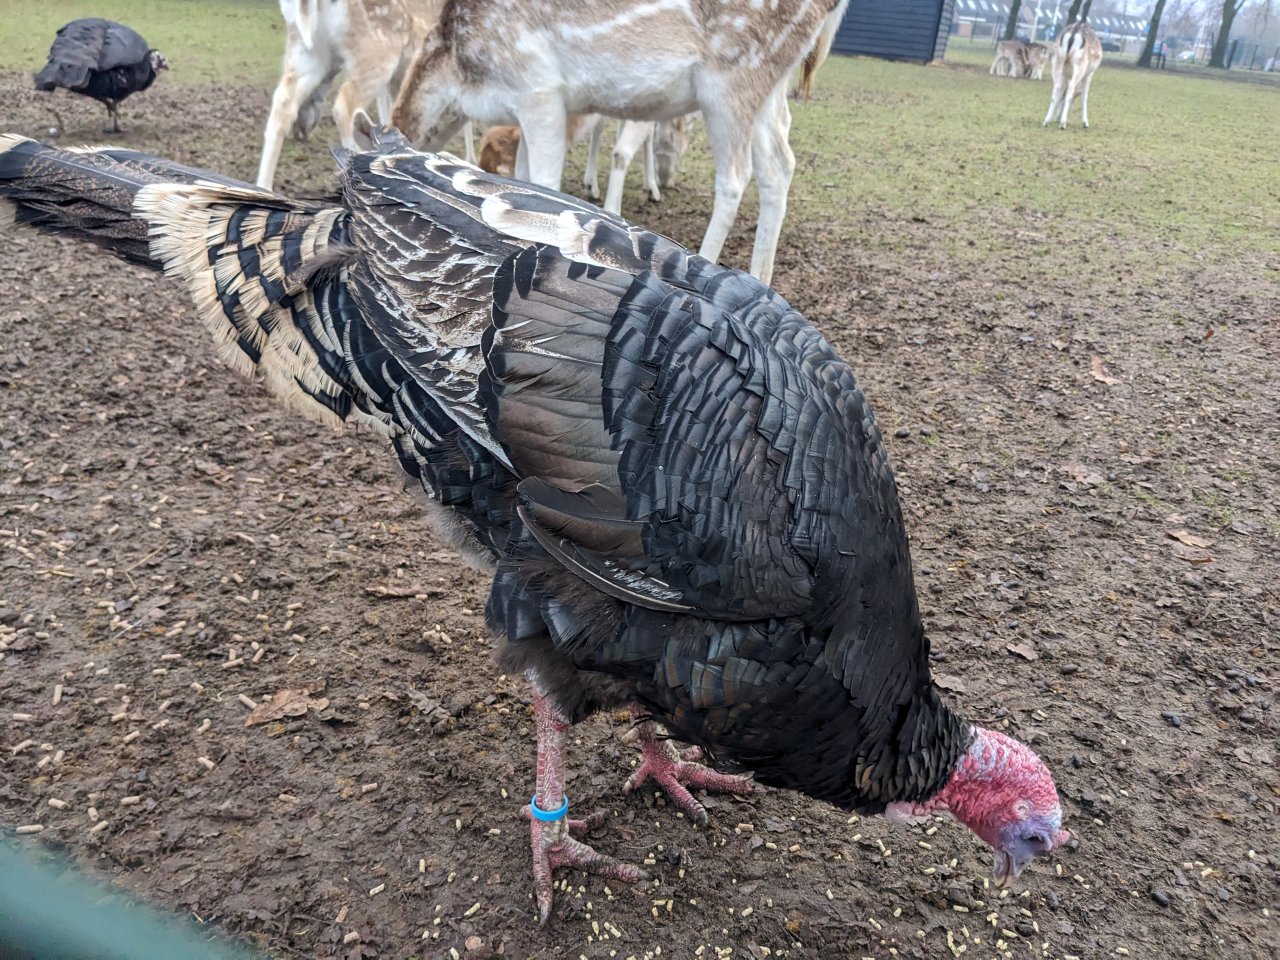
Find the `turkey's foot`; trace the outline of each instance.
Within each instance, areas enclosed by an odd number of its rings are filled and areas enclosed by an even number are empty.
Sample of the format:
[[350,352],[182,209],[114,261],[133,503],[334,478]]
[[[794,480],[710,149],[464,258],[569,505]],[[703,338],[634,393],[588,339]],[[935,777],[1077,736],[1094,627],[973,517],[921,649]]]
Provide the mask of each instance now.
[[693,748],[681,755],[672,741],[661,737],[653,722],[641,721],[634,729],[639,740],[642,754],[641,764],[624,784],[624,792],[630,793],[651,779],[660,786],[677,808],[698,825],[705,826],[709,819],[705,806],[692,795],[689,788],[747,796],[753,789],[753,783],[748,777],[719,773],[698,762],[702,755],[700,750]]
[[534,883],[540,923],[545,925],[552,910],[554,871],[561,867],[575,868],[607,878],[629,883],[648,879],[648,874],[637,866],[624,863],[597,851],[578,839],[602,824],[606,815],[601,811],[581,820],[562,819],[549,822],[532,818],[527,806],[524,813],[530,820]]

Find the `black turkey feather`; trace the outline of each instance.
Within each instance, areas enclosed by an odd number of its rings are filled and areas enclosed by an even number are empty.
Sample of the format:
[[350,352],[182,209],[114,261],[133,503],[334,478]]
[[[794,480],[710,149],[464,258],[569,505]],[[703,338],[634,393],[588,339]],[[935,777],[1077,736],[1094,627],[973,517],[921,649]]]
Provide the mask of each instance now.
[[431,518],[470,558],[495,570],[487,613],[504,671],[527,673],[533,685],[540,757],[532,823],[535,879],[543,919],[551,907],[551,869],[572,864],[625,880],[641,874],[579,842],[564,817],[563,756],[567,726],[600,708],[631,707],[646,758],[627,788],[653,778],[698,822],[707,816],[687,786],[746,792],[751,784],[678,758],[665,736],[687,741],[762,781],[852,809],[906,818],[950,810],[995,848],[997,881],[1064,841],[1056,789],[1042,762],[1017,740],[970,725],[942,702],[933,683],[901,510],[880,432],[852,372],[815,328],[783,298],[746,274],[705,261],[665,238],[554,191],[484,174],[450,157],[418,153],[396,134],[383,133],[368,153],[342,154],[336,202],[300,202],[127,151],[58,151],[18,137],[0,138],[0,195],[18,223],[79,235],[162,269],[185,284],[227,362],[296,409],[325,422],[357,421],[388,437],[406,474],[431,498]]

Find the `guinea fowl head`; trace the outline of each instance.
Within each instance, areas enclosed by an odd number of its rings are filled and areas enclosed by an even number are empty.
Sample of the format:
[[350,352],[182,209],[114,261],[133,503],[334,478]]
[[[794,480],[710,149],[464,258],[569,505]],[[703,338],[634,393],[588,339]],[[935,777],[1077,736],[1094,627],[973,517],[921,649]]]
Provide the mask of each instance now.
[[169,63],[166,57],[157,50],[153,49],[149,51],[149,60],[152,71],[157,73],[163,70],[169,69]]
[[1005,734],[978,727],[966,752],[960,756],[946,785],[934,797],[919,803],[894,803],[885,811],[890,820],[909,821],[937,812],[949,812],[993,848],[993,881],[1000,887],[1016,876],[1037,856],[1046,854],[1069,841],[1071,834],[1061,827],[1062,811],[1056,787],[1048,768],[1030,748]]

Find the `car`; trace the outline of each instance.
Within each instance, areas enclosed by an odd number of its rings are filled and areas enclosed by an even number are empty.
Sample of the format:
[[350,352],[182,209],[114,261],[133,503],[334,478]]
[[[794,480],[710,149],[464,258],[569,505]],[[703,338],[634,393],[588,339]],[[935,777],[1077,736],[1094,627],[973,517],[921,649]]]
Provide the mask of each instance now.
[[1105,52],[1122,52],[1122,46],[1114,41],[1110,40],[1101,40],[1101,49]]

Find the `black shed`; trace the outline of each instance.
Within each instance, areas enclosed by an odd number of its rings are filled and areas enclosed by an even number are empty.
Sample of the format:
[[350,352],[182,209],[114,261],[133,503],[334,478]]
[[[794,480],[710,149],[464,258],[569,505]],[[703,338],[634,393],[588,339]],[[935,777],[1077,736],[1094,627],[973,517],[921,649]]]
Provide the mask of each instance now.
[[951,25],[954,0],[850,0],[845,16],[836,34],[831,48],[834,53],[926,62],[943,57]]

